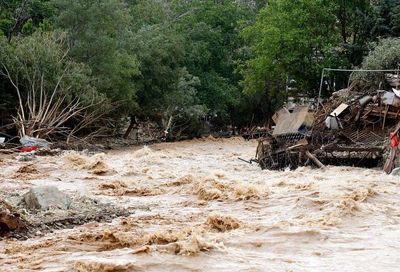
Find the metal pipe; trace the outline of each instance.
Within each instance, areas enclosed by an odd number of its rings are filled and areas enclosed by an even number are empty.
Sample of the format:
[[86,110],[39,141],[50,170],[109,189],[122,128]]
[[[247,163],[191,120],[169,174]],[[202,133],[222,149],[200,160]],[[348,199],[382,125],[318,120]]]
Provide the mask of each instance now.
[[321,78],[319,92],[318,96],[317,105],[316,111],[318,111],[320,102],[320,99],[322,91],[323,81],[324,77],[324,73],[326,68],[323,68],[321,76]]

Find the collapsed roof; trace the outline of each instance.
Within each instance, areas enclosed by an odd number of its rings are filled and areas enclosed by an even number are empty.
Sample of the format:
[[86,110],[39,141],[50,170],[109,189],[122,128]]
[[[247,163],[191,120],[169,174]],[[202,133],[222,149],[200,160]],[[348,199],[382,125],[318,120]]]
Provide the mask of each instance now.
[[[400,90],[393,88],[386,90],[374,90],[360,91],[360,87],[352,83],[352,88],[344,89],[334,93],[329,99],[320,103],[314,111],[310,110],[308,106],[296,106],[292,112],[284,108],[275,113],[273,119],[276,125],[271,135],[262,140],[257,150],[257,158],[260,164],[264,168],[272,169],[295,168],[302,165],[315,164],[316,160],[322,164],[358,166],[370,167],[383,165],[388,149],[389,132],[394,130],[400,119]],[[397,78],[391,77],[390,85],[399,83]]]

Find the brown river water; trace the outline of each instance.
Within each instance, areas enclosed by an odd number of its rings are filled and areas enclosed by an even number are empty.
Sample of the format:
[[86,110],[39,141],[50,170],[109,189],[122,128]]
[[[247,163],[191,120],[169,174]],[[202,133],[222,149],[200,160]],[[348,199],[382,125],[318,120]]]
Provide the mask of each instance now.
[[26,176],[15,176],[16,170],[28,163],[9,158],[1,160],[0,190],[4,192],[24,192],[34,185],[54,185],[71,196],[81,195],[126,208],[133,213],[129,216],[116,218],[110,223],[91,222],[71,229],[62,229],[22,241],[11,239],[0,241],[0,271],[400,271],[400,214],[399,177],[387,176],[379,170],[344,167],[329,167],[322,169],[300,168],[294,171],[263,171],[255,164],[250,165],[240,161],[238,157],[249,159],[254,156],[257,143],[236,138],[220,140],[209,138],[176,143],[166,143],[140,148],[132,148],[91,156],[74,153],[53,157],[40,157],[32,163],[36,170]]

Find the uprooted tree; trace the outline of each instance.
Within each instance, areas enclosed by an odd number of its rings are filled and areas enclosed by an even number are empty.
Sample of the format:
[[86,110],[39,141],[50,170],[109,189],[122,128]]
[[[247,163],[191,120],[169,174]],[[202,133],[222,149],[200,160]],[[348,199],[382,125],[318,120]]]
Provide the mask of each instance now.
[[96,105],[107,102],[90,84],[89,70],[83,65],[74,62],[68,59],[68,48],[63,33],[36,33],[31,36],[19,39],[15,42],[8,43],[4,38],[0,42],[0,53],[1,75],[8,79],[15,91],[18,101],[18,108],[13,119],[18,132],[19,136],[29,136],[50,138],[55,135],[64,135],[68,139],[80,130],[96,121],[102,115]]

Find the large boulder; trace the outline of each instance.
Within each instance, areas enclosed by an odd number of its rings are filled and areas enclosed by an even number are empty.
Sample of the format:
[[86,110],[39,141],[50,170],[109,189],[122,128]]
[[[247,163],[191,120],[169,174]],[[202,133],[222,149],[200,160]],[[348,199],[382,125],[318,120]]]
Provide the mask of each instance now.
[[27,227],[27,223],[25,221],[20,215],[14,208],[4,201],[0,199],[0,236],[1,236],[11,231],[16,231],[25,229]]
[[54,186],[40,186],[31,188],[29,192],[24,195],[24,200],[26,204],[29,209],[47,210],[50,208],[68,209],[71,205],[72,201],[67,195],[60,191]]

